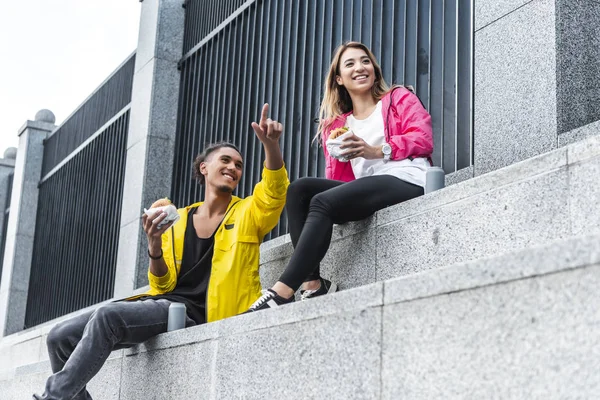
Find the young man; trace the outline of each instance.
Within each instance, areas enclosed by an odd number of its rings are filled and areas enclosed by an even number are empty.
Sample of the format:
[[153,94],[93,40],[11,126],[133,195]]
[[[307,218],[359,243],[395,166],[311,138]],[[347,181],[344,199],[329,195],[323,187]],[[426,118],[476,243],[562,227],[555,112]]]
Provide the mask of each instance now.
[[167,331],[168,309],[172,302],[185,303],[187,311],[186,327],[201,324],[236,315],[247,309],[260,294],[259,263],[259,246],[264,236],[277,224],[284,205],[289,181],[278,142],[283,130],[283,125],[267,117],[269,105],[265,103],[259,123],[251,124],[265,151],[266,157],[261,181],[256,185],[252,196],[242,199],[232,195],[242,175],[243,159],[236,147],[228,143],[218,143],[207,148],[194,161],[196,177],[205,187],[205,201],[178,210],[181,217],[173,226],[157,227],[167,215],[159,212],[150,217],[142,216],[143,225],[148,241],[150,291],[146,294],[107,304],[92,311],[56,325],[49,334],[47,341],[50,361],[53,373],[47,381],[44,396],[34,395],[34,399],[92,399],[85,386],[101,368],[111,351],[140,343],[156,335]]

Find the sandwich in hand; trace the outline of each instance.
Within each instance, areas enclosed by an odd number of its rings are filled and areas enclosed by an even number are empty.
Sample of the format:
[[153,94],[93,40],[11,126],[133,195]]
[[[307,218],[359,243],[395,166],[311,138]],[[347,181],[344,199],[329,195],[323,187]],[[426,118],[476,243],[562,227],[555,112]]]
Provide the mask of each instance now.
[[349,129],[348,127],[339,127],[341,128],[337,128],[331,131],[329,136],[328,139],[335,139],[339,137],[350,130]]

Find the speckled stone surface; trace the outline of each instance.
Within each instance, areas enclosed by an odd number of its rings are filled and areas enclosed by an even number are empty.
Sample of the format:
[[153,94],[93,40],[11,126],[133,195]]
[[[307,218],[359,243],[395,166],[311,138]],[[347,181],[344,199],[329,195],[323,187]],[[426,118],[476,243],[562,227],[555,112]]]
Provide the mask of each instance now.
[[558,135],[558,146],[565,146],[585,139],[592,136],[600,135],[600,121],[596,121],[589,124],[572,130]]
[[384,286],[384,304],[390,304],[469,289],[503,283],[513,280],[518,280],[524,277],[538,276],[593,265],[600,264],[600,234],[592,234],[557,241],[541,246],[521,250],[498,256],[462,263],[447,266],[434,273],[428,271],[385,281]]
[[[30,399],[33,393],[42,394],[44,390],[46,380],[51,373],[49,363],[43,362],[33,366],[27,370],[23,369],[20,374],[11,379],[5,380],[0,380],[0,387],[2,391],[2,399],[11,400],[26,399]],[[90,382],[88,386],[88,390],[94,399],[109,400],[119,400],[119,396],[121,384],[121,370],[122,358],[110,358],[99,372]]]
[[474,159],[475,175],[479,175],[557,148],[556,119],[556,51],[555,24],[555,0],[535,0],[475,33],[474,76]]
[[600,390],[599,360],[600,340],[600,298],[597,294],[600,283],[600,266],[595,266],[470,290],[466,290],[384,307],[383,323],[382,374],[382,399],[410,398],[415,399],[450,398],[545,399],[594,398]]
[[567,148],[561,148],[491,172],[456,184],[386,209],[377,212],[377,222],[379,226],[430,210],[489,191],[496,190],[556,169],[562,168],[567,165]]
[[124,356],[122,370],[120,399],[134,400],[139,399],[158,400],[167,399],[171,400],[196,399],[207,399],[212,398],[211,391],[215,358],[218,347],[216,340],[209,342],[203,342],[162,350],[145,352],[132,356]]
[[454,184],[473,178],[474,172],[473,166],[469,166],[453,173],[445,175],[445,186],[447,187]]
[[533,0],[474,0],[474,10],[475,30],[478,30],[495,21],[504,17]]
[[377,256],[378,262],[377,281],[382,280],[455,263],[503,253],[569,236],[569,216],[567,172],[566,167],[558,170],[456,202],[451,203],[423,214],[418,214],[379,228],[378,251]]
[[[124,228],[135,221],[139,221],[144,207],[148,206],[157,199],[170,195],[173,164],[173,160],[180,73],[177,68],[177,63],[180,59],[183,45],[184,11],[180,0],[147,0],[142,3],[139,37],[134,75],[127,149],[127,154],[121,217],[121,228],[118,254],[119,264],[118,269],[127,285],[115,284],[115,293],[128,294],[131,290],[148,284],[147,273],[146,239],[144,235],[138,234],[132,238],[121,240],[123,234],[131,233],[135,228]],[[128,285],[133,276],[134,282],[133,288]],[[134,250],[126,246],[135,246]]]
[[[375,282],[376,238],[376,233],[373,229],[376,225],[376,218],[372,217],[362,221],[333,226],[332,243],[325,257],[321,263],[321,274],[324,278],[341,283],[340,289],[359,286]],[[288,264],[294,249],[289,240],[282,240],[279,246],[262,247],[260,274],[263,288],[271,287],[279,278]]]
[[568,157],[570,165],[596,158],[596,157],[600,157],[600,136],[595,135],[580,141],[573,144],[568,147]]
[[600,233],[600,156],[585,163],[570,166],[569,173],[569,177],[570,191],[569,195],[572,229],[573,234],[577,234],[581,235],[591,233]]
[[591,123],[600,120],[600,79],[596,79],[600,74],[600,2],[587,0],[557,0],[556,40],[557,44],[557,106],[558,132],[563,133]]
[[0,260],[3,264],[2,275],[0,282],[0,334],[7,335],[22,330],[24,324],[34,238],[39,190],[38,185],[41,175],[43,152],[43,141],[55,127],[52,123],[37,121],[27,121],[21,129],[19,136],[19,145],[15,161],[13,183],[11,198],[11,209],[7,223],[5,237],[4,259]]
[[259,399],[270,398],[274,395],[287,398],[356,399],[372,399],[378,397],[380,378],[381,309],[379,307],[358,312],[305,321],[251,332],[247,334],[230,336],[220,339],[215,373],[216,381],[215,399]]

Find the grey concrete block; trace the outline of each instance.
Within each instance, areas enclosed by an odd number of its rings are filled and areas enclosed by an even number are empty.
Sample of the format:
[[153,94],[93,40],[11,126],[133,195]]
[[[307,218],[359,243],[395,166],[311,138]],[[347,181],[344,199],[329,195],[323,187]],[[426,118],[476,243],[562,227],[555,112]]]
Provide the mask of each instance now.
[[600,268],[595,266],[496,285],[426,298],[384,307],[383,323],[382,374],[382,399],[408,398],[413,399],[449,398],[541,398],[545,399],[594,398],[600,389],[600,379],[596,372],[600,366],[598,355],[600,331],[600,298],[596,295],[600,282]]
[[220,339],[215,373],[216,399],[256,399],[271,398],[275,392],[278,396],[332,399],[370,399],[379,397],[380,340],[381,312],[379,307],[358,312],[333,316],[326,319],[317,319],[255,331],[242,335],[228,336]]
[[[34,393],[42,394],[44,390],[46,381],[51,373],[49,362],[41,362],[23,367],[18,369],[12,380],[0,381],[0,390],[3,394],[3,399],[8,399],[12,400],[28,398]],[[121,380],[121,358],[112,358],[107,361],[99,372],[90,382],[88,386],[88,390],[94,399],[111,400],[119,400],[119,395]]]
[[24,399],[28,399],[32,398],[33,393],[41,394],[44,389],[46,380],[48,376],[46,373],[39,373],[35,374],[31,374],[22,376],[10,380],[0,381],[0,392],[2,393],[3,399],[11,400]]
[[[37,209],[39,193],[38,186],[38,181],[30,182],[24,182],[20,185],[21,193],[19,207],[15,209],[15,215],[17,215],[18,220],[15,234],[16,233],[19,237],[28,238],[33,241],[37,219]],[[36,212],[32,214],[32,210],[36,210]]]
[[142,140],[127,150],[127,161],[125,171],[123,193],[123,197],[120,226],[123,227],[135,221],[139,222],[143,212],[142,198],[144,183],[144,174],[147,149],[147,140]]
[[597,121],[584,126],[583,126],[558,135],[558,146],[565,146],[585,139],[592,136],[600,135],[600,121]]
[[[147,137],[147,163],[145,167],[145,177],[140,215],[144,207],[149,207],[156,200],[170,195],[171,189],[171,172],[173,169],[173,157],[174,141],[170,139],[165,139],[157,137]],[[176,204],[177,207],[183,207],[188,204]],[[190,166],[194,160],[189,160]]]
[[377,279],[376,275],[377,265],[377,229],[372,229],[348,236],[338,240],[332,245],[321,263],[320,271],[322,276],[338,284],[340,290],[356,287],[375,282]]
[[[375,282],[376,278],[376,230],[362,230],[368,226],[375,226],[375,218],[371,218],[361,223],[354,223],[335,226],[330,247],[321,263],[320,268],[322,276],[341,285],[340,289],[355,287]],[[272,248],[261,254],[261,260],[260,275],[263,288],[271,287],[279,278],[289,263],[293,250],[290,241],[277,247]]]
[[21,291],[27,293],[29,286],[29,281],[33,248],[33,237],[17,234],[14,240],[14,252],[8,253],[5,254],[12,255],[12,259],[6,260],[10,263],[6,266],[12,266],[12,271],[10,274],[10,291]]
[[474,177],[474,171],[473,166],[469,166],[453,173],[447,174],[445,177],[445,185],[446,187],[466,180],[470,179]]
[[113,358],[109,358],[98,373],[89,383],[87,387],[88,391],[94,399],[111,400],[119,400],[123,398],[120,394],[121,388],[123,381],[121,377],[123,360],[123,357],[117,357]]
[[530,248],[490,258],[485,258],[465,263],[450,265],[435,272],[428,271],[386,281],[384,285],[385,289],[384,304],[390,304],[450,293],[532,277],[600,264],[600,249],[597,245],[600,241],[600,235],[596,234],[552,242],[538,247]]
[[[146,250],[147,248],[147,239],[141,226],[141,220],[138,219],[120,228],[119,235],[119,251],[117,255],[117,261],[115,274],[114,293],[115,298],[121,298],[129,296],[142,278],[142,269],[146,272],[149,264]],[[145,278],[147,282],[147,276]]]
[[180,0],[161,0],[158,18],[158,29],[156,37],[156,56],[158,59],[170,61],[171,64],[176,67],[176,63],[182,58],[183,38],[185,22],[185,11]]
[[561,148],[550,152],[543,154],[483,175],[464,181],[434,192],[382,210],[377,213],[377,222],[379,226],[430,210],[489,191],[493,191],[550,171],[567,166],[567,148]]
[[474,130],[476,139],[474,143],[475,175],[480,175],[556,148],[556,54],[555,31],[555,0],[541,0],[531,2],[494,23],[475,33],[475,79]]
[[569,196],[572,231],[574,235],[580,235],[596,233],[600,233],[600,185],[598,184],[600,179],[600,157],[597,157],[584,163],[573,165],[569,167]]
[[477,0],[474,2],[475,26],[475,30],[478,30],[488,25],[514,11],[531,1],[532,0]]
[[522,181],[513,185],[491,191],[443,206],[425,213],[407,217],[398,222],[382,226],[378,229],[377,280],[384,280],[424,270],[516,250],[569,236],[568,188],[566,167],[562,169]]
[[[7,305],[3,309],[7,310],[4,315],[4,311],[0,311],[0,318],[4,318],[4,334],[7,335],[23,330],[25,318],[27,299],[27,291],[11,290],[8,293],[8,298]],[[4,294],[0,298],[4,299]]]
[[205,399],[213,398],[211,394],[212,379],[217,347],[217,341],[208,341],[162,350],[147,352],[125,357],[123,361],[120,400],[129,400],[146,399],[150,400]]
[[206,342],[218,338],[220,333],[220,323],[205,324],[158,335],[140,344],[124,350],[124,354],[128,356],[148,352],[182,346],[195,343]]
[[276,326],[345,313],[362,311],[383,304],[383,283],[377,283],[355,288],[351,291],[343,291],[302,302],[300,301],[276,309],[247,314],[219,321],[219,331],[224,335],[240,334]]
[[[260,279],[263,290],[271,287],[277,282],[287,266],[291,257],[288,257],[264,263],[261,263],[259,271]],[[291,245],[284,248],[289,249],[290,255],[292,250]]]
[[570,165],[583,161],[598,157],[600,156],[600,136],[592,136],[580,141],[573,144],[568,147],[568,159]]
[[[174,142],[175,140],[179,99],[180,72],[177,68],[177,62],[160,59],[155,59],[153,71],[152,94],[150,113],[152,123],[149,125],[148,134],[151,136],[169,139]],[[172,150],[167,148],[166,151]],[[192,161],[190,159],[190,166]]]
[[[127,142],[127,149],[130,149],[146,138],[149,133],[150,118],[152,105],[152,97],[154,80],[153,76],[156,63],[155,64],[154,60],[143,65],[143,67],[136,71],[133,81],[132,98],[131,102],[132,106],[130,113],[130,121]],[[136,64],[139,59],[139,47],[136,56]]]
[[581,0],[557,0],[556,5],[557,11],[556,32],[557,54],[557,115],[559,133],[567,132],[575,128],[600,120],[600,80],[591,78],[600,76],[600,5],[597,1]]

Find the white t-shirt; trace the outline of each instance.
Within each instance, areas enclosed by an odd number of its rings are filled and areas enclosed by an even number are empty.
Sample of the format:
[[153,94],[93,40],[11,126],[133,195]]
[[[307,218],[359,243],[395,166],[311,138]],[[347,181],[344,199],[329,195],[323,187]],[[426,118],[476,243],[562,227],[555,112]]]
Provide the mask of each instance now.
[[[429,162],[424,158],[419,158],[399,160],[391,160],[385,163],[383,159],[369,160],[361,157],[350,160],[354,174],[357,179],[364,177],[378,175],[391,175],[408,182],[425,188],[426,172],[429,166]],[[384,126],[384,122],[382,114],[382,104],[380,100],[376,106],[375,110],[364,120],[359,120],[350,115],[347,118],[347,126],[359,137],[372,146],[380,146],[385,143]]]

